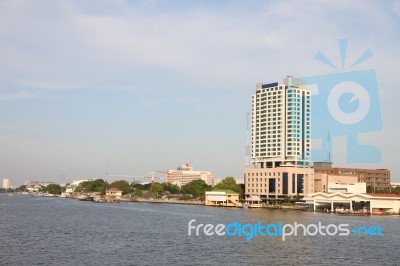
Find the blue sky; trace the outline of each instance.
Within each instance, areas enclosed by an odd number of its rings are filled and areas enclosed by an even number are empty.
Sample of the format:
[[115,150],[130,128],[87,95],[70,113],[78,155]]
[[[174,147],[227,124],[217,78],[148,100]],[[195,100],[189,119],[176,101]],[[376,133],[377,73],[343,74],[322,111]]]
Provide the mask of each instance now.
[[110,174],[147,175],[152,171],[172,169],[183,163],[189,162],[197,169],[212,171],[217,179],[231,175],[241,178],[245,157],[246,127],[246,112],[250,112],[251,96],[255,89],[255,83],[281,81],[285,75],[302,76],[330,74],[335,72],[314,58],[317,51],[321,51],[335,63],[341,64],[337,39],[348,38],[348,60],[353,63],[364,50],[371,48],[373,56],[358,66],[355,70],[374,69],[377,75],[383,127],[382,131],[363,134],[358,138],[381,149],[382,162],[375,164],[349,164],[340,156],[343,152],[339,136],[333,159],[337,166],[354,166],[391,169],[394,182],[399,180],[399,169],[397,161],[399,145],[397,133],[400,128],[397,121],[399,91],[397,77],[400,41],[400,3],[396,1],[0,1],[0,177],[11,177],[14,184],[22,184],[24,180],[51,180],[60,182],[89,177],[104,177],[107,163]]

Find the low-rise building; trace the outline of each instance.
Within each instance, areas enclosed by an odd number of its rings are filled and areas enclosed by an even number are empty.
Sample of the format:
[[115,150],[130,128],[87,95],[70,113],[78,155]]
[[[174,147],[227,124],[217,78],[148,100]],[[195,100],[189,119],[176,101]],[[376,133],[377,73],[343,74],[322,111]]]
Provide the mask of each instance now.
[[239,201],[239,194],[235,192],[228,190],[215,190],[213,191],[207,191],[205,194],[205,205],[208,206],[214,206],[233,207],[241,207],[242,205]]
[[314,193],[314,172],[312,168],[286,167],[278,167],[274,168],[244,168],[245,192],[246,198],[250,196],[257,196],[263,201],[267,201],[270,199],[283,199],[287,197],[302,196],[312,193]]
[[358,182],[358,178],[356,176],[352,176],[334,175],[323,173],[314,173],[314,192],[328,192],[328,184],[330,183],[351,184]]
[[310,194],[307,198],[306,202],[313,205],[314,211],[319,210],[337,211],[338,210],[348,210],[352,212],[355,211],[362,210],[367,211],[372,214],[386,212],[384,213],[396,214],[400,214],[400,195],[392,194],[349,193],[325,193],[319,192],[317,193]]
[[81,180],[74,180],[70,185],[69,183],[66,187],[65,185],[66,190],[65,192],[69,193],[73,193],[78,186],[82,183],[85,182],[93,181],[95,179],[83,179]]
[[400,187],[400,182],[392,182],[391,185],[392,188],[395,188]]
[[[321,163],[314,163],[314,171],[317,178],[321,174],[326,174],[330,176],[339,176],[342,180],[346,177],[353,180],[354,178],[358,179],[354,182],[364,182],[368,186],[377,190],[385,190],[390,188],[391,180],[390,170],[386,169],[371,169],[349,168],[344,168],[328,167],[331,165],[324,162],[321,166]],[[355,181],[339,181],[345,183],[350,183]],[[336,180],[331,182],[337,182]]]
[[328,187],[327,192],[330,193],[340,192],[341,193],[358,193],[358,194],[362,193],[366,193],[366,183],[358,182],[357,182],[353,184],[335,183],[332,182],[328,183]]
[[122,197],[122,195],[123,191],[117,188],[111,188],[106,190],[106,196],[109,197],[118,199]]
[[179,167],[175,170],[168,170],[165,174],[165,182],[168,183],[176,185],[180,187],[181,187],[195,180],[202,180],[208,185],[212,186],[214,183],[214,179],[212,173],[209,171],[194,171],[192,167],[188,164],[187,163]]

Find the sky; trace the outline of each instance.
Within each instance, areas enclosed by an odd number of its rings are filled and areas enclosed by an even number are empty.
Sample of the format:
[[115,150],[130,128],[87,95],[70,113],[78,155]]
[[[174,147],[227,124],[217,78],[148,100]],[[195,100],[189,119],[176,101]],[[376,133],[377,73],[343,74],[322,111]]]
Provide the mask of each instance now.
[[[388,168],[392,173],[392,181],[400,182],[398,158],[400,125],[398,121],[399,103],[398,73],[400,53],[400,1],[121,1],[4,1],[0,5],[0,178],[10,177],[14,186],[23,184],[25,180],[51,181],[62,183],[85,178],[105,178],[106,174],[113,175],[109,180],[118,179],[118,175],[149,176],[154,172],[173,169],[184,163],[190,163],[196,170],[210,170],[216,179],[228,176],[241,177],[245,161],[246,131],[246,113],[251,111],[251,98],[257,82],[281,82],[286,75],[302,77],[371,69],[376,73],[382,128],[378,131],[363,133],[357,137],[361,142],[373,145],[381,151],[381,160],[377,163],[348,163],[343,155],[343,136],[333,136],[332,158],[335,166],[349,167]],[[352,69],[333,69],[315,59],[317,52],[321,52],[335,64],[340,65],[338,39],[348,39],[347,60],[352,63],[368,48],[374,55]]]

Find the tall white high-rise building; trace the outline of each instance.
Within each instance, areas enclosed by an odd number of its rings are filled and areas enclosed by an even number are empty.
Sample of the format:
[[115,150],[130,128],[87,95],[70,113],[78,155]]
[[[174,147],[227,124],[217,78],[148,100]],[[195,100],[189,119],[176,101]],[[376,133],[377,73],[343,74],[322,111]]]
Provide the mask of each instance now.
[[290,77],[284,79],[282,84],[274,83],[266,84],[258,83],[256,86],[256,94],[252,96],[252,118],[251,159],[253,167],[264,168],[269,168],[283,166],[310,167],[311,163],[311,94],[310,90],[306,89],[304,81]]
[[3,187],[4,189],[8,189],[11,188],[11,180],[8,178],[4,178],[3,181]]
[[256,84],[256,92],[252,97],[251,156],[251,166],[244,169],[245,189],[245,194],[248,199],[257,199],[267,202],[271,199],[282,199],[289,196],[302,196],[314,192],[314,173],[311,160],[311,91],[306,88],[304,81],[289,76],[284,79],[282,84],[274,83],[264,84],[260,83]]

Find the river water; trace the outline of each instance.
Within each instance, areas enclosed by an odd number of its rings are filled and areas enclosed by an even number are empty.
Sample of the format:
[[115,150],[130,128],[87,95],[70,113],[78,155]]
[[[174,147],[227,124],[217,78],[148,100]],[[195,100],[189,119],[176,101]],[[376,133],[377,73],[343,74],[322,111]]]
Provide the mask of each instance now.
[[[16,195],[11,197],[6,194],[0,194],[0,265],[376,265],[400,265],[400,216],[339,216],[332,214],[295,211],[224,208],[184,205],[140,203],[102,204],[69,199],[33,197],[25,195]],[[296,222],[306,224],[349,224],[351,228],[361,226],[379,226],[383,228],[383,236],[360,236],[353,234],[346,236],[297,236],[287,237],[284,242],[280,236],[256,236],[248,242],[245,236],[207,236],[203,233],[198,236],[188,236],[188,224],[191,219],[196,219],[193,225],[209,223],[215,225],[237,222],[254,224],[260,221],[264,224],[281,222],[287,224]]]

